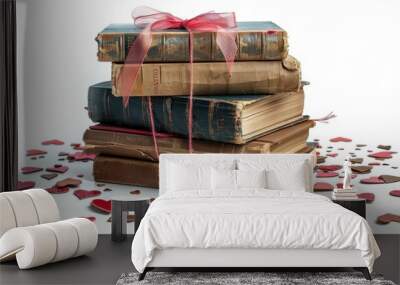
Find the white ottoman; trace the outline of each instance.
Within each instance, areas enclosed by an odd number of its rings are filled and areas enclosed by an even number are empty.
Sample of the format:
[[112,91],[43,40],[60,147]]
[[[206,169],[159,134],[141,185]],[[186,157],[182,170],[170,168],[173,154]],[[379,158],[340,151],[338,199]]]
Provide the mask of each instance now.
[[40,189],[33,189],[24,191],[0,193],[0,262],[16,258],[18,265],[20,269],[26,269],[86,254],[95,249],[97,244],[98,236],[96,225],[87,219],[83,218],[75,218],[62,221],[59,221],[59,215],[58,208],[53,198],[47,191]]

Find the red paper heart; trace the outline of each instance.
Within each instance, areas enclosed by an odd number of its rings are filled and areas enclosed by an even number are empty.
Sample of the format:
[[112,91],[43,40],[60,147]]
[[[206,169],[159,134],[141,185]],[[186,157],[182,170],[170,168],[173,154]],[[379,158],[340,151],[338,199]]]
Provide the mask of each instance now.
[[32,188],[35,186],[35,182],[33,181],[18,181],[17,184],[17,190],[24,190]]
[[329,140],[332,142],[351,142],[352,140],[353,139],[342,137],[336,137]]
[[103,212],[107,213],[111,213],[111,206],[112,208],[111,200],[95,199],[91,201],[91,206]]
[[67,166],[59,165],[54,165],[54,167],[46,168],[46,171],[51,172],[61,173],[65,173],[69,168]]
[[323,182],[318,182],[314,184],[314,188],[313,186],[315,192],[322,191],[331,191],[335,188],[334,187],[332,184]]
[[47,154],[47,152],[39,149],[28,149],[26,152],[26,156],[33,156]]
[[373,177],[365,178],[360,180],[360,183],[365,184],[384,184],[384,181],[378,177],[374,176]]
[[332,157],[336,157],[339,155],[336,153],[329,153],[325,155],[328,155],[326,156]]
[[370,193],[364,192],[366,193],[361,193],[357,194],[358,198],[363,199],[367,200],[366,201],[366,202],[371,203],[374,201],[375,197],[376,196],[372,193]]
[[81,180],[73,178],[67,178],[62,180],[61,180],[56,183],[56,186],[59,187],[78,187],[82,182]]
[[27,167],[22,167],[21,170],[22,174],[29,174],[42,171],[43,169],[44,168],[29,166],[25,166]]
[[322,165],[318,166],[319,170],[324,171],[336,171],[341,169],[343,167],[340,165]]
[[101,195],[101,191],[97,190],[88,190],[78,189],[73,192],[73,194],[81,200],[83,199],[95,197]]
[[392,156],[393,152],[389,151],[380,151],[382,152],[378,152],[367,155],[370,157],[381,159],[387,159],[392,158]]
[[76,152],[68,155],[68,158],[74,160],[78,161],[85,160],[94,160],[96,158],[96,154],[80,152]]
[[62,145],[65,143],[62,141],[57,139],[53,139],[51,140],[47,140],[42,142],[42,145]]
[[337,177],[339,174],[337,172],[329,171],[328,172],[318,171],[316,177],[319,178],[326,178]]
[[69,188],[67,187],[60,187],[54,186],[46,189],[49,193],[54,194],[63,194],[68,192],[69,190]]
[[377,218],[377,223],[382,224],[387,224],[391,222],[399,222],[400,224],[400,216],[398,215],[396,215],[388,213],[383,215],[382,215]]
[[392,196],[399,197],[400,197],[400,190],[393,190],[388,193]]

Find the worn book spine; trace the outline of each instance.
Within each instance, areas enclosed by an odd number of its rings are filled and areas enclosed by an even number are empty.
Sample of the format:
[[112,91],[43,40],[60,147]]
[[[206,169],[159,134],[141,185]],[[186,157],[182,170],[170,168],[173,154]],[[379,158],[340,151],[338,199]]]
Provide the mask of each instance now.
[[[293,153],[305,147],[309,129],[314,126],[314,122],[308,120],[284,127],[243,145],[238,145],[201,140],[193,140],[193,153]],[[85,151],[91,153],[119,156],[151,161],[159,161],[155,152],[153,139],[151,135],[144,135],[132,133],[128,133],[124,130],[114,131],[112,127],[98,125],[90,128],[85,131],[83,138],[85,145]],[[170,136],[171,137],[159,137],[157,141],[160,154],[165,153],[187,153],[187,139],[183,138]]]
[[109,156],[100,155],[95,158],[93,166],[93,173],[95,181],[101,182],[132,185],[153,188],[158,188],[158,163],[140,160]]
[[[227,69],[226,63],[222,62],[193,63],[193,91],[195,95],[239,95],[272,94],[282,92],[297,91],[301,85],[301,80],[300,63],[294,58],[289,56],[282,61],[260,61],[234,62],[230,75]],[[130,96],[170,96],[189,95],[190,83],[191,78],[190,73],[190,64],[186,63],[150,63],[141,65],[138,76],[133,86]],[[112,72],[113,96],[122,96],[121,85],[119,78],[124,65],[119,63],[112,63]]]
[[[287,32],[277,27],[272,30],[237,31],[236,39],[238,50],[235,60],[240,61],[263,60],[280,60],[286,57],[288,52],[288,47]],[[179,32],[169,31],[159,32],[156,31],[152,33],[152,45],[143,62],[189,62],[189,37],[187,32]],[[117,29],[110,31],[104,31],[98,34],[96,38],[98,46],[98,60],[110,62],[123,62],[124,61],[133,42],[136,38],[139,32],[128,32]],[[224,57],[216,44],[216,34],[208,32],[195,32],[194,36],[193,53],[195,62],[224,61]]]
[[[248,101],[242,100],[238,97],[237,101],[227,96],[203,99],[199,96],[193,99],[193,138],[238,144],[242,144],[255,138],[255,137],[244,138],[242,134],[242,113],[243,107]],[[124,108],[121,97],[112,96],[111,86],[109,81],[90,86],[88,94],[88,113],[92,122],[138,129],[151,130],[147,101],[145,97],[131,97],[128,106]],[[175,96],[171,97],[152,97],[152,104],[156,130],[160,132],[180,135],[187,138],[187,111],[189,102],[187,96]],[[293,92],[264,96],[270,101],[277,105],[270,111],[275,113],[274,118],[281,123],[292,119],[301,116],[303,110],[304,94],[301,89],[299,92]],[[259,99],[261,96],[250,96]],[[272,129],[276,121],[270,125]]]

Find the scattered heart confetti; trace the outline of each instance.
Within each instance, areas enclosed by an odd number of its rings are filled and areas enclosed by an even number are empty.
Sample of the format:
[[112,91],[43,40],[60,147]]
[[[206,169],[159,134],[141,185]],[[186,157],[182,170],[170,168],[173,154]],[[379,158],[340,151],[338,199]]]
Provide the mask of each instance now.
[[357,194],[358,198],[363,199],[365,199],[367,203],[372,203],[374,200],[375,199],[375,195],[373,193],[363,192],[365,193],[361,193]]
[[331,191],[335,188],[334,187],[332,184],[323,182],[316,182],[313,187],[313,188],[315,192],[322,191]]
[[43,150],[37,149],[28,149],[26,152],[26,156],[35,156],[45,154],[47,154],[47,152]]
[[363,158],[350,158],[350,162],[354,164],[361,164],[363,162]]
[[22,174],[30,174],[42,171],[43,169],[44,168],[29,166],[25,166],[27,167],[22,167],[21,170]]
[[319,168],[318,169],[322,171],[336,171],[342,169],[342,166],[340,165],[321,165],[317,167]]
[[336,157],[339,155],[336,153],[328,153],[327,156],[332,157]]
[[[127,219],[127,223],[131,223],[135,221],[135,215],[133,214],[128,214]],[[112,217],[110,216],[107,220],[107,222],[112,222]]]
[[111,200],[95,199],[93,200],[92,200],[90,205],[95,208],[103,212],[107,213],[111,213]]
[[365,184],[383,184],[385,183],[384,180],[380,179],[379,177],[373,176],[374,177],[365,178],[360,180],[360,183]]
[[63,194],[69,192],[69,188],[67,187],[60,187],[54,186],[46,189],[49,193],[54,194]]
[[57,139],[53,139],[51,140],[47,140],[42,142],[42,145],[62,145],[65,143],[62,141]]
[[101,191],[97,190],[90,190],[78,189],[73,192],[73,194],[81,200],[83,199],[95,197],[101,195]]
[[364,144],[356,144],[356,147],[361,148],[361,147],[365,147],[368,145]]
[[107,184],[101,183],[97,183],[96,186],[99,187],[103,187]]
[[392,158],[392,153],[394,152],[388,151],[380,151],[382,152],[377,152],[367,155],[370,157],[381,159],[387,159]]
[[60,152],[59,151],[58,156],[68,156],[69,153],[67,152]]
[[47,174],[42,174],[41,177],[47,180],[51,180],[58,176],[58,174],[54,173],[45,173]]
[[357,151],[361,150],[361,148],[355,148],[356,152]]
[[113,190],[109,188],[106,188],[102,191],[107,192],[111,192]]
[[82,182],[81,180],[73,178],[67,178],[57,182],[56,185],[58,187],[67,187],[67,186],[71,187],[75,187],[79,186]]
[[387,175],[380,175],[379,178],[380,179],[384,181],[384,183],[393,183],[398,182],[400,181],[400,177],[399,176]]
[[78,147],[82,144],[78,143],[71,143],[70,146],[74,148],[77,147]]
[[319,178],[326,178],[337,177],[339,174],[337,172],[329,171],[325,172],[321,171],[318,171],[316,177]]
[[336,137],[331,139],[330,138],[330,142],[350,142],[353,141],[349,138],[341,137]]
[[32,157],[29,159],[33,160],[37,160],[37,157]]
[[35,184],[37,184],[33,181],[18,181],[17,184],[17,190],[25,190],[35,187]]
[[378,149],[389,150],[391,149],[391,146],[389,145],[378,145],[377,147]]
[[324,156],[318,156],[317,158],[317,162],[318,164],[325,163],[326,157]]
[[398,167],[396,166],[392,166],[392,169],[398,169]]
[[389,213],[382,215],[377,218],[377,223],[380,224],[387,224],[391,222],[396,222],[400,223],[400,216],[398,215],[396,215]]
[[91,221],[91,222],[95,222],[96,221],[96,217],[92,216],[88,216],[86,217],[82,217],[80,218],[85,218]]
[[142,192],[139,190],[134,190],[130,192],[130,194],[137,195],[138,195]]
[[84,174],[77,174],[76,176],[80,178],[83,178],[84,176]]
[[343,148],[338,148],[338,150],[343,151],[345,149]]
[[371,162],[369,163],[368,164],[368,165],[373,166],[378,166],[382,164],[378,162]]
[[389,164],[387,163],[382,163],[382,166],[389,166]]
[[392,196],[399,197],[400,197],[400,190],[393,190],[388,193]]
[[53,167],[46,168],[46,171],[51,172],[61,173],[65,173],[69,168],[66,166],[55,164],[57,165],[53,165],[55,166]]
[[68,158],[76,161],[89,160],[94,160],[96,156],[96,154],[92,154],[81,152],[76,152],[68,155]]
[[360,165],[362,166],[353,166],[351,167],[352,171],[353,171],[360,174],[366,174],[371,172],[372,166],[366,166]]

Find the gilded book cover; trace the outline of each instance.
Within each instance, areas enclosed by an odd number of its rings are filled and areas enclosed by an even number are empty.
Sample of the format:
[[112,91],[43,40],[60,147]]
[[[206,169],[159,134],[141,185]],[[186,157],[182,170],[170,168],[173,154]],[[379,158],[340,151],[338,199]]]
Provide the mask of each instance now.
[[[300,63],[293,57],[289,56],[281,61],[258,61],[234,62],[230,75],[225,62],[207,62],[193,64],[193,91],[195,95],[243,95],[268,94],[282,92],[297,91],[301,84],[301,80]],[[131,96],[167,96],[188,95],[190,88],[190,63],[148,63],[142,65],[139,70],[138,76],[132,88]],[[122,85],[119,79],[124,64],[113,63],[112,72],[113,92],[114,96],[121,96]]]
[[[236,57],[236,61],[267,60],[280,60],[286,57],[288,53],[287,32],[273,22],[238,22],[236,41],[238,45],[238,51]],[[121,62],[124,61],[133,42],[142,30],[133,24],[111,24],[98,34],[96,38],[98,45],[98,61]],[[188,32],[183,29],[169,29],[171,30],[154,31],[152,35],[152,45],[145,59],[145,62],[189,62],[189,39]],[[198,62],[220,61],[224,61],[224,57],[216,44],[215,33],[205,32],[194,32],[194,60]]]

